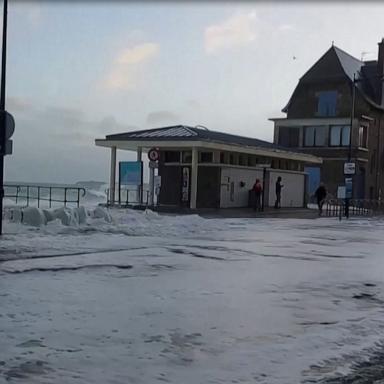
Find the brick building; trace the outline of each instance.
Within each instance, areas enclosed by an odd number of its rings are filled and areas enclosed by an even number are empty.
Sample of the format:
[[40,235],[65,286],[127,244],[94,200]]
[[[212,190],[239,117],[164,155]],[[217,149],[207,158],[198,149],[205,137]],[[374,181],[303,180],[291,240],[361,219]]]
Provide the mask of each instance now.
[[[384,177],[384,94],[383,87],[384,63],[384,39],[379,43],[378,59],[373,61],[361,61],[333,45],[301,78],[288,103],[282,111],[287,114],[287,118],[274,118],[274,143],[288,147],[295,151],[300,151],[324,158],[321,167],[307,167],[306,170],[309,174],[309,192],[313,192],[320,179],[326,183],[330,193],[336,195],[338,185],[344,185],[343,165],[351,155],[351,161],[356,163],[356,174],[353,178],[353,197],[358,198],[383,199]],[[353,87],[355,91],[355,98],[353,118],[352,113]]]

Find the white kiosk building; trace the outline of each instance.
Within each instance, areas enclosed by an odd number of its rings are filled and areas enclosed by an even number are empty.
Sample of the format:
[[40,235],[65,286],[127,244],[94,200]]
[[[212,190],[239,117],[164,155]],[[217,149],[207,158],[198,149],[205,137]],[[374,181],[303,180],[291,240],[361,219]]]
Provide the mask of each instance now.
[[[266,141],[219,132],[196,127],[179,125],[168,127],[108,135],[103,139],[95,139],[96,146],[111,148],[110,199],[112,205],[115,201],[116,169],[116,150],[137,151],[137,160],[141,162],[143,154],[154,148],[160,156],[157,163],[158,173],[161,178],[161,186],[158,202],[160,206],[187,207],[191,209],[204,208],[246,207],[249,203],[249,191],[258,177],[264,185],[264,206],[273,206],[275,201],[275,183],[278,176],[282,177],[284,187],[281,202],[281,207],[304,207],[306,200],[306,176],[303,166],[323,163],[321,159],[311,155],[293,152],[287,149]],[[151,183],[150,194],[150,202],[153,202],[153,183]]]

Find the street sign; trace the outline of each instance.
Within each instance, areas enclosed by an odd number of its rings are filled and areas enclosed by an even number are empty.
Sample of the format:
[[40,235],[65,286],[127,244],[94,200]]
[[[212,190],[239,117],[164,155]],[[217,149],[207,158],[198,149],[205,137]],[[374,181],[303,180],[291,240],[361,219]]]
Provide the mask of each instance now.
[[119,185],[134,185],[138,186],[142,185],[143,177],[143,165],[141,161],[124,161],[119,163]]
[[[4,133],[5,139],[4,148],[1,148],[1,144],[0,147],[0,154],[4,155],[8,155],[12,154],[13,149],[13,145],[12,140],[9,140],[12,136],[14,132],[15,128],[15,123],[14,119],[12,115],[6,111],[1,111],[0,113],[5,116],[5,125],[4,123],[5,131],[5,135]],[[0,135],[2,132],[3,127],[0,123]]]
[[5,143],[5,148],[4,155],[11,155],[13,152],[13,141],[11,140],[7,140]]
[[338,186],[337,193],[337,198],[340,199],[345,199],[346,197],[346,187],[344,186]]
[[356,171],[356,164],[353,162],[347,162],[345,163],[344,164],[344,175],[355,175]]
[[[10,138],[13,134],[15,129],[15,123],[14,119],[12,115],[6,111],[1,111],[0,113],[3,114],[5,114],[5,138],[6,140]],[[1,130],[3,128],[1,127],[0,127]]]
[[158,197],[160,193],[161,183],[161,176],[159,175],[154,177],[154,185],[155,193]]
[[348,199],[352,198],[352,188],[353,190],[352,178],[345,178],[345,197]]
[[157,149],[153,148],[148,152],[148,157],[150,161],[158,161],[159,159],[159,151]]
[[158,163],[155,161],[149,161],[149,168],[158,168]]

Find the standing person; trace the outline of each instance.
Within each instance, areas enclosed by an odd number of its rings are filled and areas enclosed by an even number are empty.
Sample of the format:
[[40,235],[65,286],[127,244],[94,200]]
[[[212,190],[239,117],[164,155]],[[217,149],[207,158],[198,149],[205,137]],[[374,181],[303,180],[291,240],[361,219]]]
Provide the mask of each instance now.
[[261,183],[259,179],[256,179],[255,183],[253,187],[253,190],[255,194],[255,198],[254,209],[256,211],[260,211],[261,209],[261,203],[262,187]]
[[322,210],[324,202],[325,199],[327,195],[327,191],[323,182],[321,182],[318,187],[314,194],[316,198],[319,211],[319,216],[323,215],[322,214]]
[[277,179],[275,186],[276,198],[274,209],[275,207],[276,209],[281,207],[281,191],[283,187],[282,182],[282,178],[279,176]]

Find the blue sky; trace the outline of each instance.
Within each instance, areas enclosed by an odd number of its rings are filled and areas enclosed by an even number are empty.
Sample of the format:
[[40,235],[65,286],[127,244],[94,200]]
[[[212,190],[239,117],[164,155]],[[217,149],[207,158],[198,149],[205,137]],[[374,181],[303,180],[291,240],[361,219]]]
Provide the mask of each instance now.
[[[243,3],[199,2],[81,2],[15,1],[9,0],[7,109],[15,115],[14,155],[6,158],[6,179],[13,180],[52,182],[72,182],[82,179],[108,180],[108,150],[94,147],[94,139],[110,133],[181,123],[192,125],[201,124],[209,128],[272,140],[273,125],[267,118],[282,116],[281,109],[287,102],[299,78],[330,46],[332,41],[339,47],[360,58],[363,51],[365,59],[376,59],[378,42],[383,37],[382,18],[384,6],[379,3],[271,3],[247,2]],[[119,153],[120,160],[133,158],[131,153]]]

